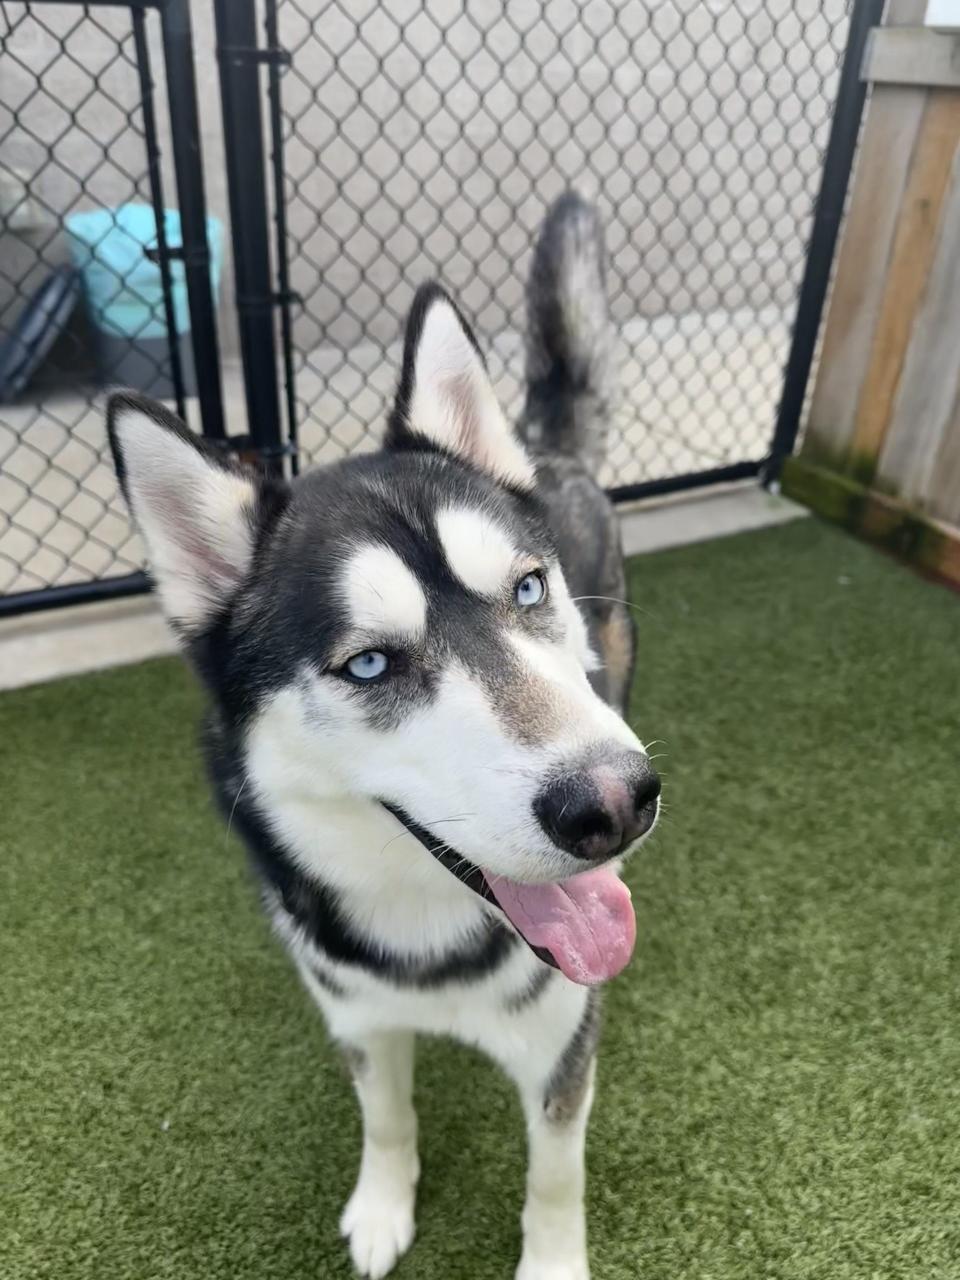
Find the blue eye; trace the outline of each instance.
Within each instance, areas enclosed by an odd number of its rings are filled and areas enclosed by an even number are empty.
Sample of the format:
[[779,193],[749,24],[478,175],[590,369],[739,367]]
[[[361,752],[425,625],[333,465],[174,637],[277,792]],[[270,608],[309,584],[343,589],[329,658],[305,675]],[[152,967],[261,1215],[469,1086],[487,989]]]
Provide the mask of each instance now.
[[539,604],[546,598],[546,579],[540,570],[527,574],[517,585],[515,589],[515,601],[522,608],[529,608]]
[[370,650],[354,655],[345,665],[345,671],[356,680],[365,681],[375,680],[384,675],[389,669],[389,660],[386,654],[380,651]]

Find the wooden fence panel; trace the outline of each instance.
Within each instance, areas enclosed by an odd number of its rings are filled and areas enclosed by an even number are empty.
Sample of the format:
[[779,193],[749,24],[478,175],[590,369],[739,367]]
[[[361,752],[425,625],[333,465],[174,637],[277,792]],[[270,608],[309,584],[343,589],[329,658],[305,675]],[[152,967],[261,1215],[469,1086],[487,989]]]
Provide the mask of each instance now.
[[[873,42],[864,66],[883,78],[871,94],[837,266],[806,434],[798,456],[787,461],[783,474],[783,491],[926,570],[960,585],[960,92],[943,68],[960,68],[960,38],[900,25]],[[929,81],[924,82],[919,50],[931,51]]]

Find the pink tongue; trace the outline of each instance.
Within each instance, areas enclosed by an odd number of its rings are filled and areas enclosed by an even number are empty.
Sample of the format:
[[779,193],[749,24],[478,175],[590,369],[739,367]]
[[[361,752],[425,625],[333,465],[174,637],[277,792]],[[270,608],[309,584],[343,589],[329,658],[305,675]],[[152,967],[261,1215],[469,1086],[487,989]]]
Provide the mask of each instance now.
[[562,883],[527,884],[488,874],[485,878],[498,903],[513,924],[531,945],[549,950],[563,973],[574,982],[591,985],[610,979],[620,972],[629,961],[635,944],[636,923],[629,891],[611,868],[601,868],[572,877]]

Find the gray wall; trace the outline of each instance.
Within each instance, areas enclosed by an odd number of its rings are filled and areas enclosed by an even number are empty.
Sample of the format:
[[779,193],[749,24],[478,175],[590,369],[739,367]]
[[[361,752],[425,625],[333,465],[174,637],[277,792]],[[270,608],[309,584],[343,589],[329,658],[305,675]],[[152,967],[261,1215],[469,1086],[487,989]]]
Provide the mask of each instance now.
[[[509,0],[396,0],[357,24],[350,1],[302,0],[281,5],[282,40],[295,57],[282,85],[290,132],[286,148],[294,284],[308,299],[295,331],[301,349],[393,338],[414,286],[427,276],[442,274],[486,332],[519,327],[522,277],[532,234],[548,201],[570,182],[599,202],[607,219],[617,317],[792,304],[846,23],[844,0],[769,0],[765,5],[684,0]],[[52,219],[70,209],[146,195],[142,141],[122,114],[138,97],[129,36],[118,61],[116,38],[130,31],[127,12],[94,8],[95,21],[80,20],[77,6],[36,6],[34,19],[18,22],[25,6],[9,2],[4,9],[15,27],[0,65],[0,136],[6,135],[15,108],[23,123],[6,136],[0,157],[0,210],[8,208],[13,188],[3,169],[27,175],[36,194],[34,226],[0,233],[0,325],[12,318],[11,296],[28,290],[40,267],[64,253]],[[217,81],[209,0],[193,0],[209,210],[226,218]],[[228,261],[223,312],[225,347],[235,346]],[[65,34],[69,58],[41,25]],[[155,77],[163,94],[162,68],[155,41]],[[169,171],[166,201],[176,204]]]

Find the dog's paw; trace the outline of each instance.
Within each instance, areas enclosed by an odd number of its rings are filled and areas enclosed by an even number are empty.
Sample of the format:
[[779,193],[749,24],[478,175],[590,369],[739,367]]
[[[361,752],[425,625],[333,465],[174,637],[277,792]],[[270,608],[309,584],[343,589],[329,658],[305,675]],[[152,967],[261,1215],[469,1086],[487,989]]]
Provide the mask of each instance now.
[[416,1182],[418,1171],[415,1156],[412,1164],[406,1160],[390,1162],[394,1167],[378,1162],[378,1168],[362,1170],[356,1187],[341,1216],[339,1233],[348,1240],[351,1257],[358,1274],[371,1280],[379,1280],[388,1274],[413,1242],[415,1231],[414,1211]]
[[585,1256],[559,1259],[555,1258],[538,1257],[525,1249],[515,1275],[515,1280],[590,1280],[589,1266]]
[[391,1194],[369,1191],[359,1184],[342,1214],[340,1225],[341,1235],[348,1239],[351,1257],[358,1274],[371,1280],[380,1280],[391,1271],[401,1256],[409,1249],[415,1234],[414,1209],[414,1191],[412,1187],[405,1191],[394,1190]]

